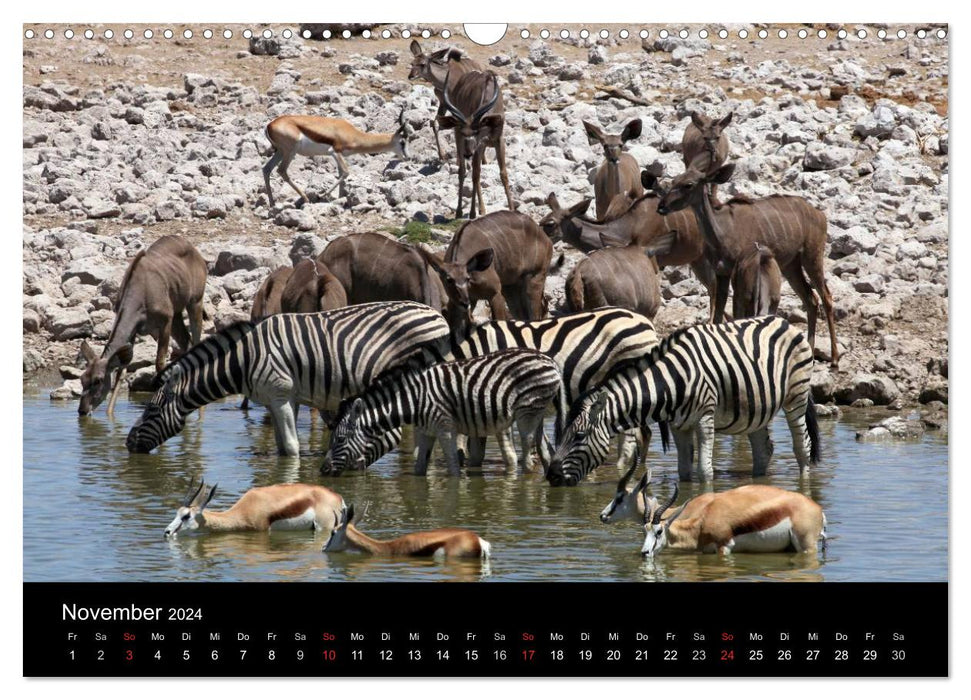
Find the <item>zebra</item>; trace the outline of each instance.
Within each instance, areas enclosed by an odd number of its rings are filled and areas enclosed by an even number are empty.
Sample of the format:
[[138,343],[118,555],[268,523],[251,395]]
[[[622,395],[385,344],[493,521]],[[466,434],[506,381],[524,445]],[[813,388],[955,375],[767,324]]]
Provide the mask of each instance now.
[[[534,321],[489,321],[471,327],[461,342],[452,341],[447,353],[437,352],[437,345],[425,352],[430,356],[426,364],[472,358],[507,349],[532,349],[542,352],[555,360],[562,374],[568,403],[573,402],[588,389],[598,384],[615,364],[642,357],[660,342],[653,323],[643,315],[623,308],[605,308]],[[631,440],[622,451],[620,465],[631,458],[630,447],[635,444]],[[324,472],[336,471],[328,453],[321,467]],[[390,450],[396,442],[389,436],[382,441]],[[484,450],[484,438],[480,438],[475,451]],[[379,450],[373,446],[372,455]],[[428,449],[435,443],[431,440]]]
[[[424,347],[448,346],[449,327],[440,312],[415,302],[380,302],[346,307],[322,313],[273,315],[255,324],[244,320],[208,337],[163,369],[156,379],[156,393],[130,431],[126,443],[130,452],[147,453],[182,430],[189,412],[227,395],[241,393],[266,406],[272,416],[278,452],[292,457],[300,454],[295,422],[297,406],[303,403],[325,410],[336,410],[343,398],[361,393],[378,375],[398,364],[425,361]],[[370,449],[379,451],[388,449],[387,441]]]
[[697,435],[700,457],[696,475],[702,482],[712,479],[712,450],[715,431],[748,435],[753,454],[753,476],[764,476],[773,448],[768,432],[768,425],[781,406],[785,413],[801,474],[819,460],[820,438],[810,386],[813,363],[812,351],[804,335],[780,317],[763,317],[720,324],[700,324],[675,331],[641,361],[616,367],[600,387],[589,391],[572,406],[563,435],[551,461],[546,477],[552,485],[575,485],[606,457],[610,434],[659,422],[664,444],[667,440],[667,426],[671,427],[677,448],[679,478],[690,481],[694,455],[693,430]]
[[[368,444],[404,424],[414,424],[419,432],[419,455],[415,465],[415,475],[425,475],[431,443],[424,436],[435,435],[442,444],[451,475],[459,472],[457,433],[473,436],[497,435],[507,467],[515,467],[517,456],[506,431],[515,423],[521,439],[520,469],[528,469],[532,440],[541,441],[545,411],[552,402],[556,409],[556,433],[558,437],[567,406],[562,376],[555,360],[536,350],[510,349],[472,358],[439,363],[424,368],[402,367],[387,372],[347,406],[333,433],[329,450],[330,463],[337,472],[349,467],[366,466],[364,452]],[[484,457],[477,441],[471,441],[470,467],[480,466]]]

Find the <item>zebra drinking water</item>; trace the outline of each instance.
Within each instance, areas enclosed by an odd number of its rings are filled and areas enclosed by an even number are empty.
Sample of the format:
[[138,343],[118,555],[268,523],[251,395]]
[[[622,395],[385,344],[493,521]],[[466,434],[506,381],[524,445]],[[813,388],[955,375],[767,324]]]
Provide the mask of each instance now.
[[715,431],[748,435],[753,454],[753,476],[764,475],[773,450],[767,427],[780,408],[784,410],[793,441],[794,452],[802,473],[819,459],[820,438],[810,388],[813,361],[811,348],[804,335],[779,317],[765,317],[720,324],[702,324],[679,330],[661,342],[643,361],[618,367],[602,384],[575,403],[546,476],[552,485],[575,485],[606,458],[610,435],[657,422],[671,426],[677,447],[679,478],[689,480],[694,459],[694,436],[698,439],[700,455],[696,476],[703,481],[712,479],[712,450]]
[[[298,404],[308,404],[322,410],[336,410],[343,398],[361,393],[379,374],[402,363],[424,361],[423,349],[441,343],[447,347],[449,328],[440,312],[415,302],[383,302],[353,306],[316,314],[279,314],[257,323],[240,322],[208,337],[167,367],[157,376],[158,389],[125,441],[130,452],[148,452],[182,430],[187,415],[199,407],[229,395],[241,393],[267,407],[272,416],[279,453],[291,456],[300,454],[295,419]],[[387,449],[386,443],[370,449]]]

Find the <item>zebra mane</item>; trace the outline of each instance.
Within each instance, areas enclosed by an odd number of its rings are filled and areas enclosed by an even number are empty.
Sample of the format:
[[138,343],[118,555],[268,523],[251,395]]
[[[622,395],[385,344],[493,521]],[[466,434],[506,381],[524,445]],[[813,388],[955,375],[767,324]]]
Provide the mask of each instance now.
[[172,368],[177,365],[184,365],[188,360],[202,356],[207,359],[213,356],[219,357],[225,354],[229,346],[251,332],[258,325],[248,320],[242,320],[232,324],[221,330],[211,334],[189,349],[179,357],[169,362],[156,376],[153,382],[153,389],[158,389],[167,378]]

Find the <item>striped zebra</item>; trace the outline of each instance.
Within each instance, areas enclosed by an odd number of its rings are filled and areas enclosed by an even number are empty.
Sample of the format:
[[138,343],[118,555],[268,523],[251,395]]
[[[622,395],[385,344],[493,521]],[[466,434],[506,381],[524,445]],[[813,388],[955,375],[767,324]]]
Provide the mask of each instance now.
[[[615,364],[643,357],[660,341],[653,324],[648,318],[626,309],[610,307],[535,321],[488,321],[472,327],[460,343],[453,342],[447,353],[434,353],[429,362],[442,362],[476,357],[507,349],[532,349],[543,353],[555,360],[562,374],[568,403],[572,403],[587,390],[599,384]],[[635,441],[626,441],[619,464],[630,460]],[[334,470],[327,454],[322,465],[323,472]],[[484,449],[484,438],[479,438],[476,451]],[[393,446],[394,442],[386,438],[384,443]]]
[[679,478],[689,480],[694,459],[694,432],[698,439],[700,458],[696,476],[702,481],[712,479],[712,450],[715,431],[748,435],[752,447],[754,476],[764,475],[773,450],[767,426],[782,407],[792,435],[794,451],[802,473],[818,461],[820,438],[811,396],[812,351],[803,334],[779,317],[763,317],[721,324],[702,324],[679,330],[661,342],[644,360],[617,367],[600,387],[589,392],[571,407],[571,414],[546,476],[552,485],[575,485],[606,458],[610,434],[659,422],[666,439],[666,424],[672,428],[677,448]]
[[[424,348],[440,345],[447,348],[449,328],[441,313],[416,302],[378,302],[311,314],[282,314],[269,317],[258,323],[241,322],[210,336],[168,366],[156,377],[159,388],[126,438],[129,452],[148,452],[182,430],[189,412],[225,396],[241,393],[267,407],[272,416],[279,453],[294,456],[300,452],[295,419],[298,404],[308,404],[322,410],[336,410],[343,398],[361,393],[379,374],[402,363],[425,360]],[[387,450],[391,435],[376,450]]]
[[[482,436],[493,434],[499,440],[507,467],[516,466],[516,454],[506,431],[515,424],[521,439],[520,469],[528,469],[532,440],[541,441],[544,412],[552,402],[556,407],[558,436],[568,406],[558,364],[545,354],[532,350],[512,349],[467,359],[439,363],[428,367],[402,367],[384,374],[347,407],[333,433],[329,450],[330,463],[335,471],[366,466],[364,452],[368,444],[404,424],[414,424],[419,435],[419,455],[414,469],[417,475],[425,475],[431,443],[425,436],[436,436],[444,449],[450,473],[459,474],[457,435]],[[484,455],[477,449],[470,454],[470,466],[480,466]]]

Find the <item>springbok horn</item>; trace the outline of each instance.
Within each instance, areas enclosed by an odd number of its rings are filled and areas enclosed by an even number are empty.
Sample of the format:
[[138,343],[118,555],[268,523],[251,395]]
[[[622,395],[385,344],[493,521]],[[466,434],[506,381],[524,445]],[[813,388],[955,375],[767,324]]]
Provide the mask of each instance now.
[[659,506],[654,515],[652,520],[652,524],[656,525],[660,523],[661,515],[673,505],[677,499],[679,491],[677,482],[675,482],[673,494],[667,503],[662,507]]
[[183,507],[189,507],[191,504],[201,492],[205,485],[204,481],[200,483],[199,487],[197,489],[193,490],[194,479],[190,481],[190,485],[189,490],[185,499],[183,503]]
[[632,476],[638,465],[638,461],[633,459],[633,463],[629,470],[624,474],[618,483],[617,491],[619,492],[624,490],[627,484]]
[[497,101],[500,94],[497,77],[493,74],[493,95],[491,100],[485,105],[476,111],[472,119],[473,124],[479,121],[483,116],[489,112],[489,111]]
[[462,113],[451,101],[448,91],[450,74],[447,74],[443,85],[443,101],[447,109],[460,121],[464,123],[467,121],[465,117]]

